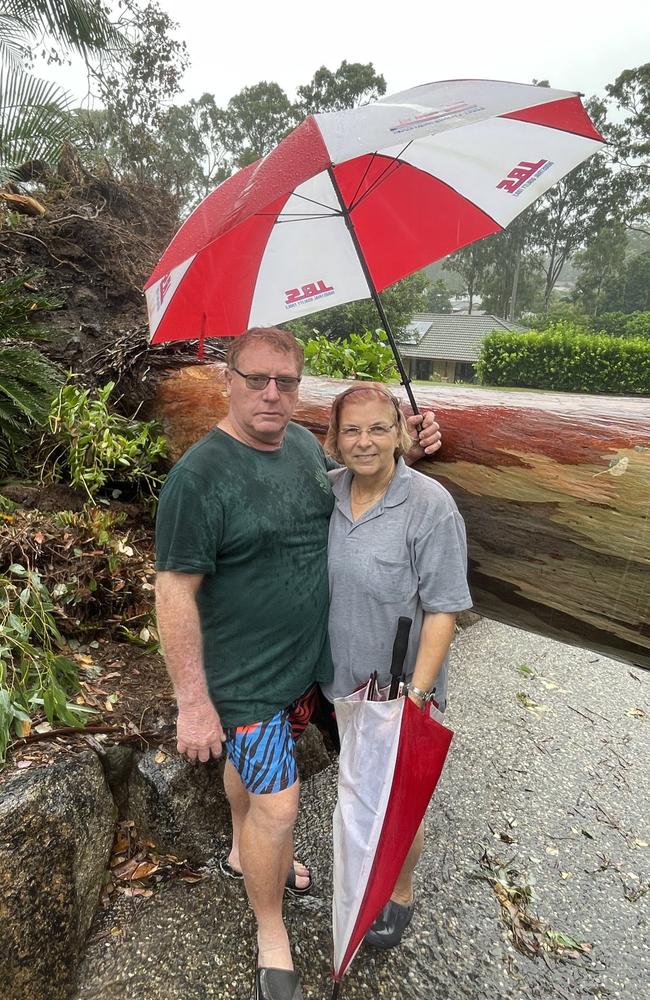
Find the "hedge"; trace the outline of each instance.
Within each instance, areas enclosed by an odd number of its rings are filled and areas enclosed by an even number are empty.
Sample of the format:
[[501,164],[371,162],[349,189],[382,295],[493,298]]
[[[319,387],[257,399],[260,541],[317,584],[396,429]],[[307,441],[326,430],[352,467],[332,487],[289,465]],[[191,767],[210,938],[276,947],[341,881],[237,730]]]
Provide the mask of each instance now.
[[611,312],[593,316],[577,312],[575,308],[568,306],[565,310],[547,314],[530,314],[523,319],[524,324],[536,331],[546,331],[560,325],[569,325],[574,328],[573,332],[588,332],[608,334],[612,336],[650,339],[650,311],[636,311],[631,313]]
[[573,324],[562,323],[543,333],[534,332],[521,334],[495,331],[484,338],[476,371],[479,382],[484,385],[522,387],[578,392],[650,395],[650,341],[579,332]]

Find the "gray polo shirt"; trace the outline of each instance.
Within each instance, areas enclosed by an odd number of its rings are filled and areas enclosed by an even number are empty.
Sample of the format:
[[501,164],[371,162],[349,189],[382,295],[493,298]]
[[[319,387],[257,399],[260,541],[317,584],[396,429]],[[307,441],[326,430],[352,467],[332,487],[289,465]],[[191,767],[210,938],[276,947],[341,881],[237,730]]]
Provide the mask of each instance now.
[[[466,544],[464,523],[450,494],[439,483],[407,467],[400,457],[395,474],[384,497],[355,522],[350,509],[351,472],[341,468],[328,473],[336,502],[330,521],[328,551],[330,590],[329,634],[334,668],[334,682],[322,687],[329,700],[349,694],[367,680],[375,669],[382,684],[389,683],[392,648],[399,616],[406,616],[414,619],[404,668],[408,680],[414,669],[424,612],[457,612],[472,607],[466,577]],[[446,707],[447,669],[446,660],[432,689],[442,710]]]

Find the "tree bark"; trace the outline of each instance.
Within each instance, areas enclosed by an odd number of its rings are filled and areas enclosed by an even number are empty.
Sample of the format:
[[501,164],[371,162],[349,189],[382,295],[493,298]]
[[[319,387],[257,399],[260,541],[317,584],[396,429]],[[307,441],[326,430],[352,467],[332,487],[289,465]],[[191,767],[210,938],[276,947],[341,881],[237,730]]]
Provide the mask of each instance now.
[[[453,494],[468,530],[470,582],[476,610],[483,615],[650,668],[650,425],[647,399],[636,398],[417,386],[418,404],[435,409],[443,432],[443,447],[435,458],[419,463],[418,470],[439,480]],[[175,457],[213,427],[227,410],[220,365],[204,365],[179,370],[160,383],[156,413],[162,421]],[[341,381],[304,377],[296,419],[323,439],[333,397],[347,385]]]

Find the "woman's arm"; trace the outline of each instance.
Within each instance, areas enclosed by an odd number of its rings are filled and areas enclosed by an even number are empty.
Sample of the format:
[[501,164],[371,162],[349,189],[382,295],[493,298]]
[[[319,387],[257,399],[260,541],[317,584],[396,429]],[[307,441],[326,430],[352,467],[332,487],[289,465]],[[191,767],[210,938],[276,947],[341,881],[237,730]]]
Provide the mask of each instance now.
[[[429,692],[433,686],[438,673],[443,663],[454,635],[456,617],[455,613],[437,613],[425,612],[420,637],[414,672],[411,681],[412,685],[422,691]],[[422,700],[409,691],[409,696],[418,706],[422,706]]]

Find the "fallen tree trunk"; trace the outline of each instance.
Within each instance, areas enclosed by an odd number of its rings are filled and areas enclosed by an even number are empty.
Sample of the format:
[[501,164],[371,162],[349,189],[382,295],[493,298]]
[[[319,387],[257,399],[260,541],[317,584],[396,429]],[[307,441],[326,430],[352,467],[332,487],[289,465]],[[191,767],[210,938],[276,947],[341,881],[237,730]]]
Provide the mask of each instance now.
[[[486,616],[650,668],[650,403],[649,399],[417,386],[415,395],[422,407],[434,407],[443,431],[443,447],[434,459],[418,464],[419,470],[438,479],[451,491],[466,521],[469,541],[470,581],[476,610]],[[217,423],[227,409],[220,365],[206,365],[182,369],[160,383],[156,409],[176,457]],[[331,400],[347,383],[308,377],[303,380],[296,419],[322,438],[327,426]]]

